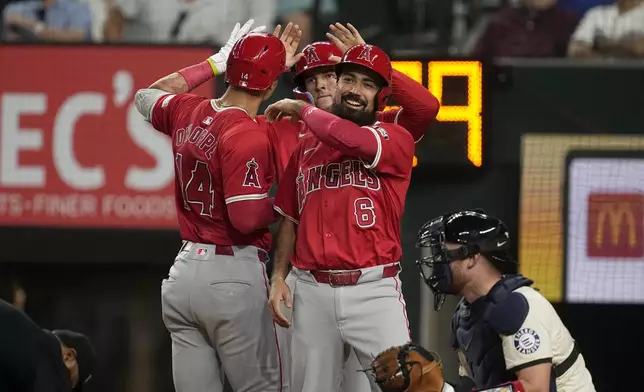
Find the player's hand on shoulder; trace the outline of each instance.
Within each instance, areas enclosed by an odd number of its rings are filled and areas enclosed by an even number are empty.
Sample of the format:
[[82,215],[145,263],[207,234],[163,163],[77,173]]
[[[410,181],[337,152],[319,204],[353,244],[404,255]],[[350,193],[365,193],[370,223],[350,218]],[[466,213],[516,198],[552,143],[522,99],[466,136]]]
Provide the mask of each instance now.
[[345,26],[340,23],[336,23],[329,26],[330,32],[326,33],[327,38],[339,48],[343,54],[351,47],[361,44],[365,44],[365,42],[358,31],[353,25],[349,23]]
[[281,29],[281,25],[277,25],[274,30],[273,35],[279,37],[285,46],[286,54],[286,67],[289,69],[297,63],[304,54],[302,53],[297,53],[297,49],[301,40],[302,32],[299,25],[289,22],[280,36]]
[[300,120],[300,112],[306,103],[302,101],[293,99],[283,99],[268,106],[264,112],[267,122],[271,123],[279,121],[282,117],[290,117],[292,123],[296,122]]
[[292,301],[291,292],[289,287],[283,278],[271,279],[271,285],[269,297],[269,305],[274,321],[279,325],[285,328],[289,328],[291,324],[290,317],[292,306]]

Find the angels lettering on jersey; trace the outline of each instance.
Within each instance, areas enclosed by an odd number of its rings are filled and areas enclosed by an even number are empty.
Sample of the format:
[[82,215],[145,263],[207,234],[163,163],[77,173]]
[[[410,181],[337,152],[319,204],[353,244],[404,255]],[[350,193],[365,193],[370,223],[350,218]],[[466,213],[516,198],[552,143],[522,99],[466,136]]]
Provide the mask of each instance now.
[[[380,179],[375,172],[366,168],[361,160],[352,160],[348,159],[338,163],[329,163],[324,165],[313,166],[303,170],[301,166],[296,179],[296,183],[298,198],[298,212],[302,212],[308,194],[319,190],[323,187],[327,189],[331,189],[348,187],[365,188],[375,192],[381,189]],[[303,151],[305,155],[315,149]]]

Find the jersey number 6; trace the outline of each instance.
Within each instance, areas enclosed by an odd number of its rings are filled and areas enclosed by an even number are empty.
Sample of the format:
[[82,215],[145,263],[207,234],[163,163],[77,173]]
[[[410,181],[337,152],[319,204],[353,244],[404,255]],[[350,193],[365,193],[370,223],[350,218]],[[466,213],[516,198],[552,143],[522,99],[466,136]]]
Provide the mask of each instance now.
[[190,170],[190,177],[186,184],[184,180],[184,175],[183,158],[182,154],[177,153],[175,159],[175,163],[182,193],[183,205],[186,210],[190,210],[190,204],[199,204],[201,207],[200,215],[212,217],[212,211],[214,204],[214,192],[212,188],[212,177],[208,167],[207,163],[197,160],[195,162],[194,168]]
[[362,228],[369,228],[375,225],[376,221],[376,217],[374,203],[370,198],[366,197],[358,198],[354,201],[354,213],[358,226]]

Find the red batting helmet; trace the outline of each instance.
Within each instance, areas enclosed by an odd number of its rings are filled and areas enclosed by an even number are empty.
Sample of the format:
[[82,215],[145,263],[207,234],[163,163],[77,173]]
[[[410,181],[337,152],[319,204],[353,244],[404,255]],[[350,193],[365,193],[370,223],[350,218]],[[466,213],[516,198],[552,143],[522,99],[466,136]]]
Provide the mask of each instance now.
[[330,42],[315,42],[305,47],[302,51],[304,55],[295,65],[295,72],[296,74],[293,80],[296,84],[302,86],[304,81],[302,79],[303,74],[305,71],[325,66],[334,66],[336,63],[328,59],[332,56],[342,57],[342,51]]
[[341,75],[344,64],[354,64],[362,66],[376,73],[382,77],[384,84],[379,93],[377,99],[377,109],[382,110],[386,105],[386,103],[391,93],[392,73],[392,68],[390,60],[387,54],[381,49],[375,46],[366,44],[359,44],[348,49],[342,58],[341,62],[336,65],[336,72]]
[[227,61],[226,82],[233,86],[251,90],[265,90],[271,87],[272,83],[278,78],[281,73],[289,71],[286,65],[286,54],[284,46],[280,39],[270,34],[264,33],[249,33],[238,40],[233,47]]
[[321,42],[316,42],[308,45],[301,51],[304,55],[295,65],[295,77],[292,79],[297,86],[293,91],[297,99],[313,103],[312,98],[305,90],[303,75],[306,71],[321,67],[330,66],[335,66],[336,63],[328,59],[332,56],[342,57],[342,53],[340,49],[332,43],[323,41]]

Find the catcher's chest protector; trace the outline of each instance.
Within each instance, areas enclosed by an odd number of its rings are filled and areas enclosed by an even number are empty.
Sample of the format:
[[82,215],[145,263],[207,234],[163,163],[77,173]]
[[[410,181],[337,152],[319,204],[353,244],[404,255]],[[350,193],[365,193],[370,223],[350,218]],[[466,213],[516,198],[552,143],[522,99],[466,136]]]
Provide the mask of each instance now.
[[459,351],[459,360],[471,379],[475,382],[477,388],[486,388],[495,386],[505,382],[517,380],[513,373],[506,372],[505,363],[501,341],[499,334],[509,335],[517,331],[525,319],[528,309],[527,302],[521,294],[512,292],[521,286],[530,286],[533,282],[521,276],[513,276],[504,279],[495,286],[486,297],[481,298],[472,304],[468,304],[462,299],[452,317],[452,343],[455,349]]

